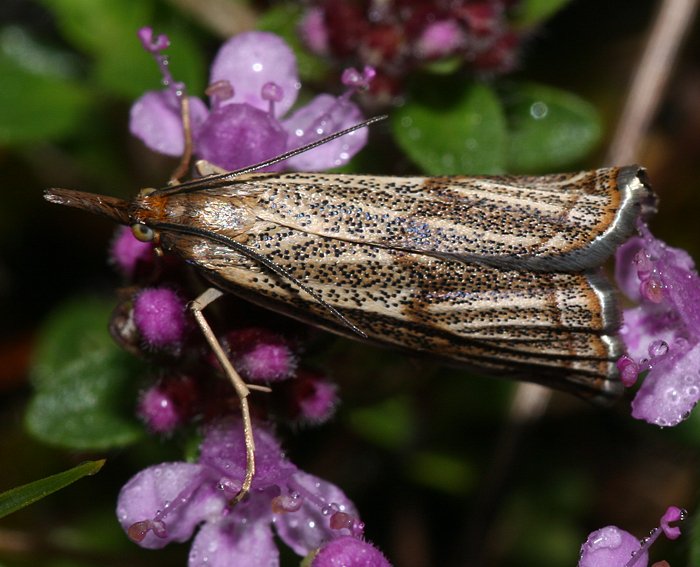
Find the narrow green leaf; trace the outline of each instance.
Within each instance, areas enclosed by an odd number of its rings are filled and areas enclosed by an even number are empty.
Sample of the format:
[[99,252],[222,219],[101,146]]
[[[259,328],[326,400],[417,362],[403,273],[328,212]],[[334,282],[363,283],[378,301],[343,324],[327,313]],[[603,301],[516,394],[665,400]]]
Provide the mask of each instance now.
[[600,140],[602,131],[600,119],[595,108],[584,100],[570,93],[550,87],[534,84],[520,84],[510,88],[504,93],[503,100],[509,127],[508,170],[514,172],[547,172],[566,168],[585,158]]
[[396,141],[411,159],[426,173],[432,175],[501,173],[504,169],[506,142],[505,120],[499,101],[489,86],[476,82],[466,82],[461,78],[432,76],[409,89],[407,103],[392,115],[392,125]]
[[68,470],[0,493],[0,518],[4,517],[39,500],[61,489],[86,476],[96,474],[105,463],[105,459],[96,461],[87,461]]
[[570,1],[568,0],[521,0],[517,7],[516,25],[525,27],[529,27],[540,23],[550,17]]
[[90,96],[86,90],[71,82],[52,75],[41,75],[19,66],[16,62],[0,53],[0,76],[2,80],[0,91],[0,144],[6,145],[26,143],[42,139],[56,139],[69,133],[87,112],[90,106]]
[[136,381],[144,372],[143,364],[114,344],[107,330],[111,305],[95,300],[83,300],[65,305],[47,322],[40,338],[32,371],[32,377],[36,392],[29,406],[26,421],[29,431],[40,440],[58,446],[79,449],[104,449],[123,446],[136,441],[144,432],[133,416]]

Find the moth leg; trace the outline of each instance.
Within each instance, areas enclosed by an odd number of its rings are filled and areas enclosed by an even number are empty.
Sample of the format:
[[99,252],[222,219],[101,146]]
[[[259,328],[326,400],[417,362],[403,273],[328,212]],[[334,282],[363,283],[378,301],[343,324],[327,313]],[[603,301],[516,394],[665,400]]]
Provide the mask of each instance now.
[[240,491],[233,500],[232,504],[239,502],[249,492],[255,472],[255,447],[249,406],[247,398],[250,393],[249,388],[234,368],[202,313],[204,308],[223,295],[218,289],[209,288],[193,301],[189,306],[205,338],[215,355],[224,372],[231,382],[240,401],[241,411],[243,422],[244,438],[246,453],[246,473]]

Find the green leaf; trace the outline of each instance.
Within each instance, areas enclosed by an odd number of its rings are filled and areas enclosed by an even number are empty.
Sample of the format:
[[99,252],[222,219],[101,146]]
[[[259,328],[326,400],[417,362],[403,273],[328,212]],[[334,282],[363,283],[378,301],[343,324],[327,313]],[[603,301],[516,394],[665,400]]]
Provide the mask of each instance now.
[[523,84],[514,86],[506,91],[503,97],[509,127],[508,170],[514,172],[542,172],[553,171],[569,167],[585,157],[600,140],[602,131],[600,119],[594,107],[582,99],[570,93],[550,87],[534,84]]
[[182,25],[172,22],[154,23],[154,2],[149,0],[42,0],[45,5],[54,12],[63,33],[74,45],[92,56],[95,62],[94,77],[97,83],[107,90],[131,99],[142,95],[145,91],[160,88],[160,74],[152,56],[145,52],[136,34],[141,27],[151,24],[155,34],[165,33],[171,39],[171,46],[167,52],[170,58],[172,71],[175,79],[186,84],[190,93],[196,94],[201,93],[206,76],[201,51]]
[[517,14],[515,20],[515,24],[519,26],[528,27],[538,24],[550,17],[570,1],[568,0],[521,0],[517,7]]
[[272,32],[282,37],[295,52],[300,76],[305,81],[321,80],[329,71],[329,66],[326,61],[310,52],[303,43],[298,30],[299,21],[303,11],[303,6],[297,3],[291,3],[287,2],[273,5],[261,15],[257,22],[256,26],[259,30]]
[[141,437],[143,430],[133,416],[136,380],[144,371],[143,364],[114,344],[107,330],[111,305],[93,299],[73,302],[63,306],[47,323],[40,338],[32,371],[32,377],[36,392],[29,406],[26,421],[29,431],[40,440],[58,446],[84,450],[104,449],[128,445]]
[[414,416],[406,398],[391,398],[375,406],[355,409],[350,415],[350,421],[354,430],[369,440],[381,446],[394,449],[405,446],[411,438],[415,430]]
[[39,500],[61,489],[86,476],[95,474],[104,466],[105,460],[88,461],[63,472],[0,493],[0,518],[4,517]]
[[431,76],[409,89],[407,103],[392,115],[392,127],[397,142],[410,158],[427,174],[434,175],[500,173],[505,169],[506,134],[505,121],[500,103],[491,88],[478,82],[465,82],[462,78]]
[[474,466],[463,460],[448,455],[435,452],[426,451],[414,454],[406,468],[411,478],[417,482],[443,492],[454,494],[465,494],[474,488],[477,478],[477,473]]
[[27,143],[38,140],[59,138],[69,133],[73,128],[86,114],[90,106],[90,98],[88,92],[71,82],[52,75],[38,74],[20,66],[16,62],[0,53],[0,76],[2,80],[0,91],[0,144],[6,145]]

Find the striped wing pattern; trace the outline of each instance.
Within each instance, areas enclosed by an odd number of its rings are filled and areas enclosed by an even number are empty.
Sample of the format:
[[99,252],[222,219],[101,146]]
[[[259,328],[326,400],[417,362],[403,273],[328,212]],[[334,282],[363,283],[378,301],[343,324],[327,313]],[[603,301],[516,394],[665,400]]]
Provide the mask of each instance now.
[[[619,323],[613,294],[599,267],[614,247],[633,231],[635,219],[654,203],[641,169],[632,167],[541,177],[433,178],[387,178],[309,174],[255,174],[225,187],[168,197],[168,202],[143,200],[140,219],[157,226],[160,220],[170,228],[161,232],[162,245],[200,267],[217,286],[272,309],[346,336],[355,336],[326,306],[263,266],[251,255],[233,251],[235,244],[271,262],[310,288],[367,334],[370,341],[499,374],[530,380],[592,397],[613,397],[621,391],[614,364],[623,349],[616,333]],[[175,226],[209,227],[189,235],[171,228]]]

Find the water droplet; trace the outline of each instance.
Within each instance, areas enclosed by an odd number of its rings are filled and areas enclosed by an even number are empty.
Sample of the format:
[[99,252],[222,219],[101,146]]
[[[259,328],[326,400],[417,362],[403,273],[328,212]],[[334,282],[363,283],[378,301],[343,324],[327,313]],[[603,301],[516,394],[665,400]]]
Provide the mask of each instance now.
[[530,107],[530,114],[535,120],[539,120],[544,118],[547,116],[549,109],[547,104],[541,101],[538,101],[533,103]]
[[653,358],[665,355],[668,352],[669,348],[668,344],[662,340],[655,340],[649,345],[648,350],[649,355]]

